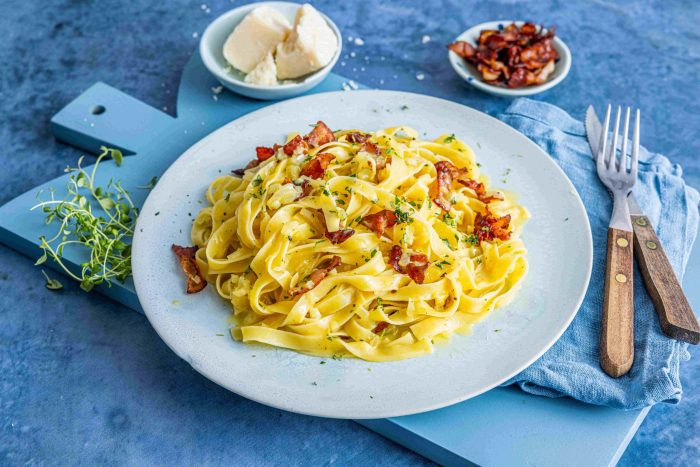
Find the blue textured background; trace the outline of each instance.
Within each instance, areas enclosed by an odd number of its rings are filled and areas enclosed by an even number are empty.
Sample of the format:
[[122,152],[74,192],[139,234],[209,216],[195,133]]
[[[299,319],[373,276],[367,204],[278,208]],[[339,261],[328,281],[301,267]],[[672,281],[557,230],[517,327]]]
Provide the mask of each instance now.
[[[38,270],[27,259],[0,245],[0,463],[172,463],[359,464],[421,464],[427,461],[354,423],[300,416],[264,407],[227,392],[202,377],[166,348],[144,318],[96,294],[84,294],[72,283],[56,296],[45,289]],[[688,182],[700,188],[700,142],[695,135],[700,125],[700,95],[696,78],[700,75],[699,2],[614,2],[609,0],[518,2],[396,1],[314,2],[335,20],[346,37],[361,37],[366,45],[344,44],[348,56],[341,59],[335,71],[377,88],[408,90],[450,98],[493,114],[505,109],[509,101],[484,95],[464,85],[450,69],[443,44],[471,25],[491,19],[524,18],[555,24],[574,54],[571,74],[561,85],[537,98],[556,104],[580,117],[588,103],[618,102],[643,108],[644,144],[684,165]],[[179,74],[209,21],[241,2],[177,2],[104,2],[72,1],[0,2],[0,165],[0,204],[61,172],[67,164],[74,164],[79,152],[54,141],[48,131],[48,119],[65,104],[99,79],[160,109],[173,113]],[[677,406],[655,406],[623,458],[622,465],[698,463],[700,453],[700,362],[697,358],[683,365],[684,400]],[[421,36],[429,34],[431,41],[423,45]]]

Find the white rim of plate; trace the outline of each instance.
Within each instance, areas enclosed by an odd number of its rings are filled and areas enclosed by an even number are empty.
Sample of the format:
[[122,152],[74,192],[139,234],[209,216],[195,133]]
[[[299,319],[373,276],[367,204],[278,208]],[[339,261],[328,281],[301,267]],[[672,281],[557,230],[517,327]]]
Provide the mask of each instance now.
[[[585,249],[591,254],[587,254],[585,281],[567,318],[541,349],[514,370],[479,389],[433,403],[384,413],[380,415],[347,410],[330,413],[323,413],[309,409],[301,409],[291,404],[281,403],[273,398],[267,398],[251,388],[232,387],[215,364],[198,362],[197,366],[188,357],[188,349],[179,341],[167,334],[168,329],[159,321],[154,319],[154,313],[144,298],[148,295],[137,275],[145,266],[142,259],[141,248],[148,248],[139,241],[141,237],[139,225],[136,226],[132,250],[132,262],[134,274],[134,285],[145,314],[158,335],[173,352],[191,365],[193,369],[208,379],[236,394],[264,405],[296,413],[329,418],[352,419],[370,419],[396,417],[432,411],[459,403],[489,391],[516,375],[531,365],[556,343],[572,322],[579,310],[589,286],[592,268],[593,256],[592,235],[587,213],[578,192],[566,174],[546,152],[526,136],[503,122],[483,112],[449,100],[409,92],[374,90],[360,90],[353,92],[370,93],[394,94],[397,102],[404,96],[433,99],[441,102],[445,105],[465,107],[480,114],[494,125],[506,131],[513,131],[522,137],[525,143],[542,154],[544,160],[565,181],[575,198],[575,205],[584,220],[585,230]],[[315,94],[291,99],[271,105],[245,115],[214,131],[193,145],[172,163],[160,179],[158,185],[151,191],[142,208],[139,219],[146,217],[152,218],[158,207],[149,204],[162,187],[167,186],[169,178],[176,176],[178,165],[186,165],[187,156],[194,153],[219,133],[225,132],[227,127],[241,123],[255,114],[279,105],[302,104],[306,100],[312,100],[320,94]],[[338,91],[321,95],[335,94],[339,96],[347,96],[347,92]]]

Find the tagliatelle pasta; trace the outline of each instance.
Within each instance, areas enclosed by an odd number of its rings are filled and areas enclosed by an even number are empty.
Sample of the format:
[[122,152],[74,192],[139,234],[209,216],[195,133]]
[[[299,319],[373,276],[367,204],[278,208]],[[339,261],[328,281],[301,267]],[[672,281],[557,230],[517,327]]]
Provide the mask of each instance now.
[[480,175],[472,150],[453,135],[443,135],[432,141],[419,140],[415,130],[401,126],[370,133],[355,130],[331,132],[321,121],[308,136],[291,135],[285,145],[257,148],[258,159],[249,164],[242,176],[226,175],[213,180],[207,192],[208,206],[200,211],[192,227],[192,241],[197,247],[196,260],[202,275],[232,307],[236,325],[230,330],[235,339],[272,345],[320,356],[352,356],[371,361],[401,360],[433,352],[433,343],[465,328],[511,300],[527,272],[526,249],[518,235],[529,214],[509,193],[489,191],[487,180]]

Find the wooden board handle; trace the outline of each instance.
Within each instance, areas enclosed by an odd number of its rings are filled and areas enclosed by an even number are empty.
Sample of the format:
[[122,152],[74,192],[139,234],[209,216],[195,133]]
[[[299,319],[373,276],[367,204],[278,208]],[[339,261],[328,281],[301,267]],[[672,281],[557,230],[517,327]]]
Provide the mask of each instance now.
[[633,327],[633,313],[634,309],[633,298],[633,233],[613,228],[608,228],[607,251],[604,298],[601,326],[600,355],[600,363],[603,370],[612,377],[618,377],[627,373],[633,364],[634,356]]
[[636,259],[647,289],[655,306],[663,332],[670,337],[693,344],[700,344],[700,327],[660,242],[648,218],[644,216],[632,216],[634,232],[634,246]]

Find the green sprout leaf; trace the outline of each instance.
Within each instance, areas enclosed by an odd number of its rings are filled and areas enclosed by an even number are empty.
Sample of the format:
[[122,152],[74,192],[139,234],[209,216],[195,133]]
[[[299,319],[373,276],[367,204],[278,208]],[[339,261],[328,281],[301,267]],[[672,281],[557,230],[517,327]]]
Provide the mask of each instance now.
[[61,282],[55,279],[51,279],[43,269],[41,271],[44,276],[46,280],[45,287],[50,290],[55,291],[60,290],[64,287],[63,286]]

